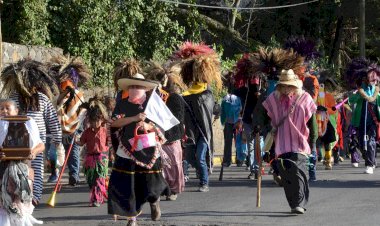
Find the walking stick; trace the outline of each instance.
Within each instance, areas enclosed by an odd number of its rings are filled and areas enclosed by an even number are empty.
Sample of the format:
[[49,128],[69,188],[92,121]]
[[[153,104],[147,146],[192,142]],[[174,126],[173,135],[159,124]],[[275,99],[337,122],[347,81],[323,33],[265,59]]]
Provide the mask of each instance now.
[[260,208],[261,206],[261,187],[262,177],[261,173],[262,169],[261,149],[260,142],[260,134],[258,133],[256,133],[255,138],[255,150],[256,158],[258,162],[259,167],[258,171],[257,186],[257,192],[256,207]]
[[56,194],[58,190],[58,187],[60,191],[61,186],[60,184],[61,178],[63,174],[69,157],[75,140],[75,137],[76,133],[74,133],[73,137],[68,150],[67,153],[67,155],[64,162],[60,172],[59,175],[57,182],[51,195],[47,203],[50,207],[54,207],[55,205],[55,200]]
[[219,177],[219,181],[222,181],[223,179],[223,175],[224,167],[223,162],[222,164]]

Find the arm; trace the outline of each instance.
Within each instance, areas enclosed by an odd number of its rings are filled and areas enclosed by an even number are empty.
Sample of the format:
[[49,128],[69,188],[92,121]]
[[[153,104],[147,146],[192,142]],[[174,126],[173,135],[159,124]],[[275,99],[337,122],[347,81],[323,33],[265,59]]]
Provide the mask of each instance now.
[[309,135],[309,145],[311,145],[315,144],[318,137],[318,131],[317,122],[315,114],[314,113],[310,119],[309,119],[307,123],[307,127],[308,127],[310,132]]
[[221,113],[220,117],[221,123],[223,126],[225,123],[226,118],[225,109],[226,105],[225,107],[225,101],[223,100],[221,104]]
[[147,116],[143,113],[141,113],[137,115],[132,117],[128,117],[116,119],[113,123],[112,121],[111,127],[113,127],[120,128],[130,124],[134,122],[144,121],[146,117]]

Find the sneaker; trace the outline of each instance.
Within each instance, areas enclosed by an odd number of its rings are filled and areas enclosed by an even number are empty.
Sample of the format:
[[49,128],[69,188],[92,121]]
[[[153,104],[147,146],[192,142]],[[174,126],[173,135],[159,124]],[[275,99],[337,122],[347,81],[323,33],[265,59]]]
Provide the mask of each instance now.
[[258,178],[258,173],[251,172],[248,177],[248,179],[253,180],[257,180]]
[[373,174],[373,170],[374,170],[372,166],[366,166],[366,168],[365,173],[368,174]]
[[155,221],[159,220],[161,216],[161,212],[159,204],[159,200],[155,201],[157,202],[151,203],[150,202],[151,214],[151,218],[154,222]]
[[300,207],[296,207],[291,209],[291,213],[302,214],[304,214],[305,210],[304,208]]
[[209,188],[208,185],[201,185],[203,186],[199,187],[198,191],[201,192],[209,192]]
[[357,168],[359,167],[359,165],[356,161],[355,163],[352,163],[352,167]]
[[92,205],[94,207],[100,207],[101,204],[98,202],[93,202]]
[[58,179],[58,176],[54,174],[51,174],[53,175],[49,175],[51,176],[49,177],[47,182],[50,183],[56,183]]
[[184,181],[187,182],[189,181],[189,176],[187,175],[184,176]]
[[177,198],[177,194],[171,194],[170,196],[166,196],[166,200],[169,201],[175,201]]

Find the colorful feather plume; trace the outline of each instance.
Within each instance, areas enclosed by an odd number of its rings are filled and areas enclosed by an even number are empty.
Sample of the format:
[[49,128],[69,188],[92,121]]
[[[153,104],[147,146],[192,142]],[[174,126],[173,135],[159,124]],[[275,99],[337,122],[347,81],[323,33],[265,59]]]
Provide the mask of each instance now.
[[291,37],[286,41],[284,45],[284,49],[292,49],[298,54],[305,58],[305,61],[308,62],[311,60],[318,58],[320,55],[318,51],[316,49],[316,44],[313,40],[307,39],[306,38],[302,36],[298,37],[292,36],[294,37]]
[[96,95],[95,96],[89,99],[89,101],[84,103],[80,105],[77,111],[79,115],[79,113],[82,109],[86,109],[87,110],[86,115],[89,120],[92,121],[100,120],[100,119],[104,120],[108,120],[108,115],[106,106],[103,104],[105,99],[100,97]]
[[19,61],[4,68],[1,75],[1,79],[3,86],[2,90],[2,94],[5,94],[7,96],[11,93],[17,91],[22,97],[29,98],[33,98],[31,97],[39,92],[45,94],[51,101],[54,96],[58,94],[58,88],[55,81],[53,77],[49,75],[47,68],[40,62],[29,59],[25,59]]
[[195,43],[187,41],[181,45],[177,51],[175,51],[172,57],[173,61],[174,60],[188,59],[195,56],[203,55],[216,54],[216,52],[211,48],[207,45],[203,43]]
[[267,79],[273,80],[277,80],[280,73],[282,69],[292,69],[296,74],[300,73],[304,62],[304,58],[296,53],[292,50],[286,50],[278,48],[271,49],[265,48],[261,48],[256,52],[251,55],[251,60],[253,63],[251,75],[260,72],[264,73],[267,77]]
[[56,77],[57,82],[59,83],[66,80],[71,80],[76,87],[85,85],[92,77],[88,68],[80,57],[72,57],[68,56],[66,57],[60,56],[62,57],[56,57],[51,59],[51,61],[47,64],[49,69],[49,73]]
[[118,86],[117,81],[122,78],[129,78],[137,74],[138,73],[142,73],[142,69],[141,69],[139,61],[136,60],[132,58],[127,58],[123,60],[119,62],[118,62],[114,70],[113,74],[114,86],[116,91],[118,91]]
[[346,67],[346,72],[344,77],[347,84],[351,88],[357,88],[361,83],[363,78],[367,76],[371,72],[375,72],[375,79],[379,81],[380,79],[380,69],[378,65],[376,63],[372,62],[365,58],[361,57],[352,60]]

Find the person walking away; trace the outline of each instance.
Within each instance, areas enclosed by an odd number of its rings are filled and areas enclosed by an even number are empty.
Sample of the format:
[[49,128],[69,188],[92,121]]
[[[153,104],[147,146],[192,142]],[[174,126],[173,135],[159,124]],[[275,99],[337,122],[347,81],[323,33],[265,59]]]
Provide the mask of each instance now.
[[286,197],[292,213],[301,214],[305,212],[307,203],[309,198],[309,189],[307,169],[308,156],[311,151],[308,141],[309,137],[309,133],[308,124],[311,124],[310,120],[317,107],[310,95],[302,90],[302,82],[291,69],[288,70],[282,70],[279,79],[275,92],[269,95],[267,99],[262,103],[267,112],[271,120],[272,127],[275,132],[275,138],[274,136],[276,158],[278,159],[277,164],[283,185]]

